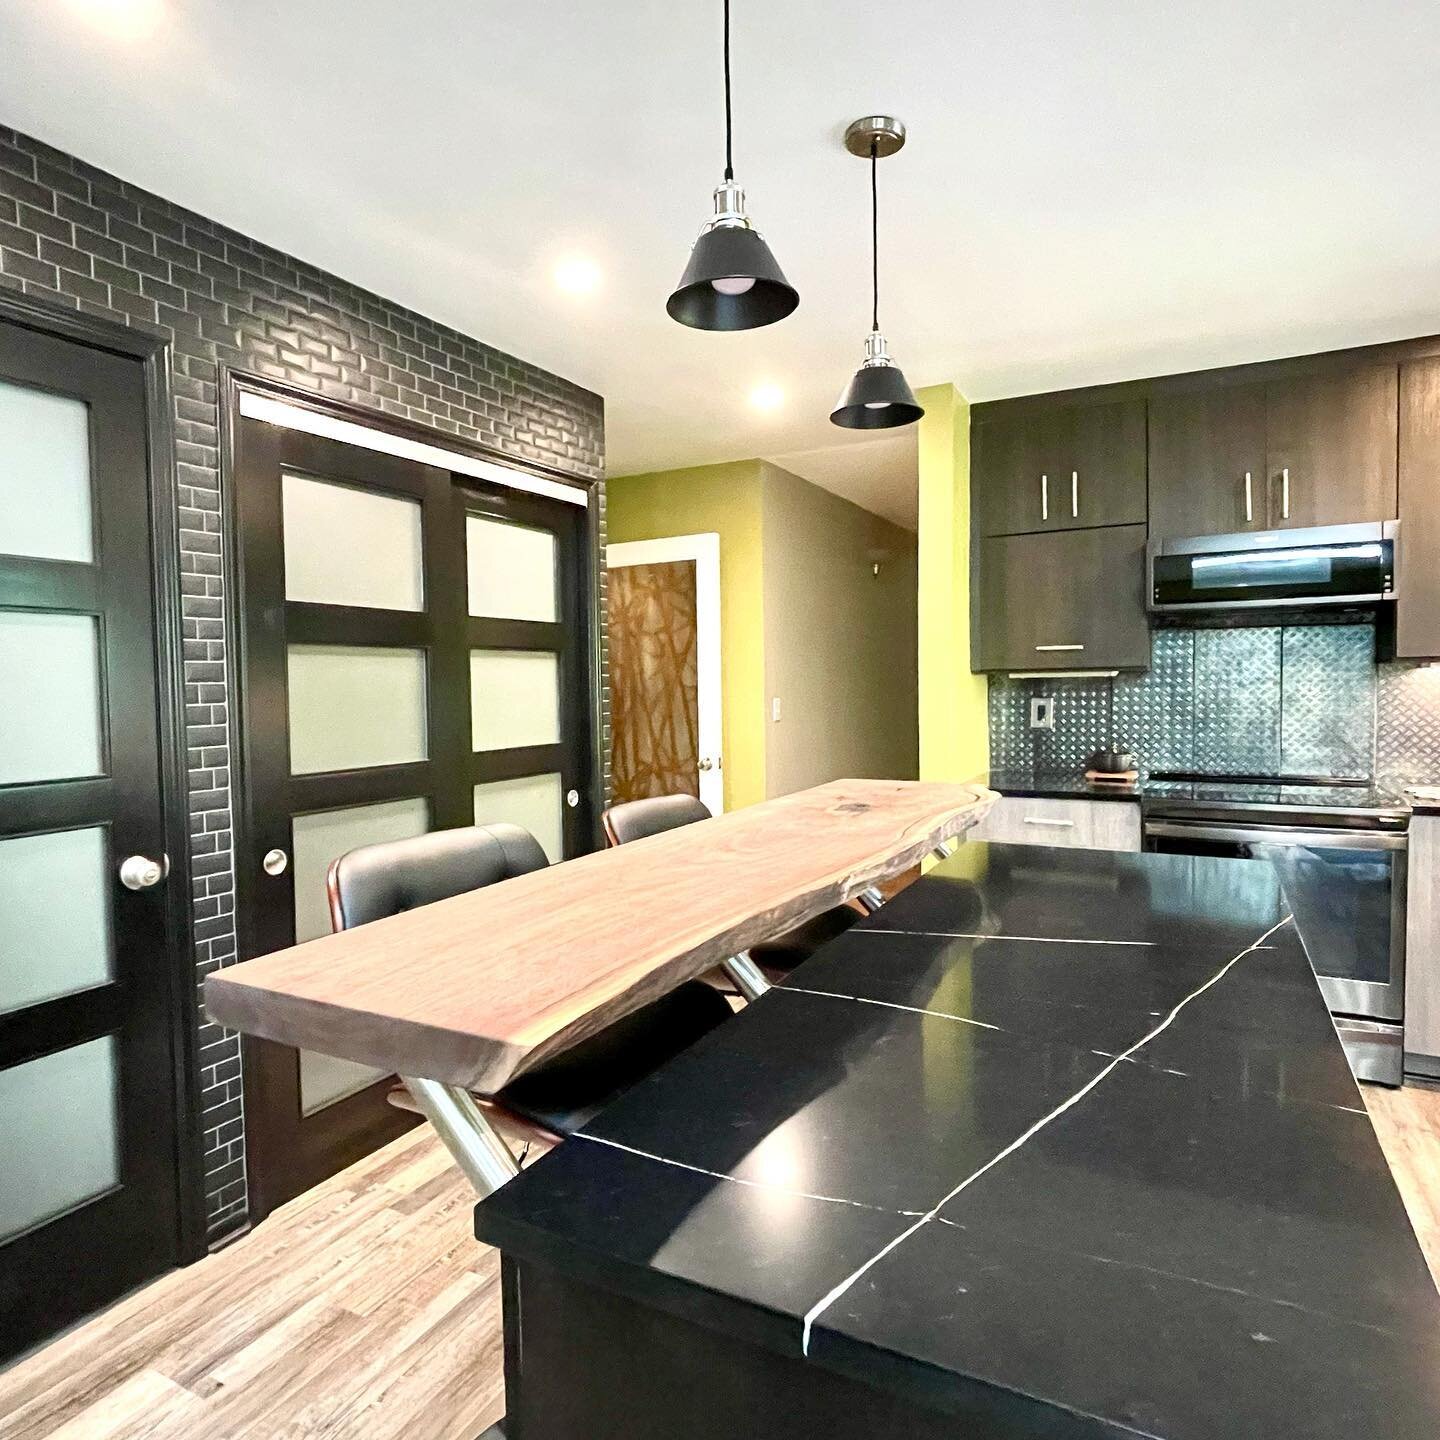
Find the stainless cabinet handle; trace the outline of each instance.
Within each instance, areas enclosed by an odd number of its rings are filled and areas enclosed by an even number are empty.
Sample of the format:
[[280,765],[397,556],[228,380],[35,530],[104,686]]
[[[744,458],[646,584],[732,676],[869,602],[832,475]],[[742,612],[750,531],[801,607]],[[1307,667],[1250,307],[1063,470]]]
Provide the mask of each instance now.
[[1051,819],[1036,817],[1022,817],[1022,823],[1028,825],[1054,828],[1069,829],[1075,828],[1075,822],[1069,820]]
[[1289,470],[1286,466],[1282,471],[1282,518],[1288,519],[1290,515],[1290,491]]
[[154,887],[165,877],[167,866],[146,856],[136,854],[126,858],[119,867],[119,879],[124,887],[132,891],[140,891]]
[[1252,497],[1252,473],[1248,471],[1244,474],[1245,496],[1245,521],[1250,524],[1253,520]]
[[1071,498],[1072,518],[1078,518],[1078,471],[1072,470],[1071,483]]
[[1034,647],[1037,652],[1063,652],[1067,651],[1074,652],[1083,651],[1086,646],[1082,643],[1075,644],[1038,644]]
[[1048,474],[1042,474],[1041,483],[1042,520],[1048,520]]

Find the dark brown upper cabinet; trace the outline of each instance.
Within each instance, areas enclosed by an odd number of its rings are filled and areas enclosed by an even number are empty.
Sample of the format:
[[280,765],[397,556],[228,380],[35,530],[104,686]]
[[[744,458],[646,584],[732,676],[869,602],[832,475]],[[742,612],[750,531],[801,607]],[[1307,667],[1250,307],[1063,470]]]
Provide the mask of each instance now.
[[1266,386],[1266,424],[1271,528],[1288,528],[1395,519],[1397,512],[1397,454],[1398,368],[1393,365],[1366,367],[1336,374],[1273,382]]
[[1268,528],[1268,495],[1266,449],[1266,392],[1261,384],[1152,396],[1149,407],[1150,535],[1163,539],[1212,534],[1226,534]]
[[1398,598],[1396,612],[1396,655],[1401,658],[1431,659],[1440,657],[1440,358],[1409,363],[1400,369],[1398,470],[1399,516],[1402,522],[1399,549]]
[[1147,668],[1150,662],[1150,636],[1144,604],[1144,524],[983,538],[978,543],[975,568],[975,604],[972,614],[972,670],[1037,671]]
[[987,536],[1143,523],[1146,518],[1146,441],[1144,400],[1129,400],[1118,403],[1056,406],[978,421],[974,427],[972,473],[980,533]]
[[1394,519],[1397,512],[1396,467],[1397,370],[1392,364],[1270,382],[1155,395],[1150,398],[1150,524],[1152,536],[1160,538],[1314,526]]

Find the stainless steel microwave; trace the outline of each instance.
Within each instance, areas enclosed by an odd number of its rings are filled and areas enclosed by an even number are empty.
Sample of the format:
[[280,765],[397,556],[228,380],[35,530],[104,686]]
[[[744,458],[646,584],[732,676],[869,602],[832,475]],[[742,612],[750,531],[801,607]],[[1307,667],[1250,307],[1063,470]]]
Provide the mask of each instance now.
[[1276,607],[1365,604],[1395,599],[1399,521],[1175,539],[1152,539],[1147,547],[1147,596],[1150,611],[1165,612],[1252,607]]

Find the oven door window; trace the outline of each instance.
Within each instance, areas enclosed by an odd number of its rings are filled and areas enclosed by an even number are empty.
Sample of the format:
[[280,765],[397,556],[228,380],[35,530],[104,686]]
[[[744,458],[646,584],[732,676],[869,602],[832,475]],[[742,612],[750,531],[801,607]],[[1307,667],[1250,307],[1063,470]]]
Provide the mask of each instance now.
[[1269,860],[1277,867],[1290,908],[1306,942],[1312,964],[1320,977],[1384,984],[1391,979],[1392,892],[1395,881],[1395,856],[1392,852],[1257,843],[1247,846],[1253,858]]

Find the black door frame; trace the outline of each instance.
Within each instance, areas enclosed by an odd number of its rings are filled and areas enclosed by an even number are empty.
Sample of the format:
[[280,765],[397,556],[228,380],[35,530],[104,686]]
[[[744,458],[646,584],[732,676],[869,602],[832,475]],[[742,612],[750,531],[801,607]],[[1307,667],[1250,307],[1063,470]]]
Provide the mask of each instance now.
[[188,1264],[207,1254],[196,977],[193,929],[187,751],[184,730],[181,570],[172,414],[172,354],[169,334],[139,322],[127,326],[80,313],[40,299],[0,291],[0,321],[140,361],[142,366],[145,403],[144,427],[149,481],[149,517],[152,547],[152,596],[155,620],[157,713],[163,830],[170,867],[164,897],[173,1092],[176,1116],[177,1264]]
[[[567,849],[576,853],[602,845],[600,818],[604,805],[604,741],[601,677],[600,515],[597,500],[598,479],[586,479],[547,465],[521,462],[497,449],[352,403],[322,398],[302,388],[227,365],[220,368],[220,440],[222,508],[231,599],[233,672],[238,690],[236,712],[242,742],[232,747],[231,768],[239,953],[242,960],[258,952],[254,919],[260,898],[259,879],[246,863],[266,819],[255,815],[251,760],[245,738],[248,698],[239,679],[248,672],[244,546],[237,486],[242,394],[249,393],[297,406],[326,417],[497,465],[520,474],[557,482],[586,493],[583,524],[577,526],[585,594],[582,598],[583,645],[564,646],[563,665],[573,672],[567,685],[588,732],[584,769],[587,779],[586,829],[577,835],[573,810],[562,811]],[[472,510],[523,520],[533,497],[519,488],[499,496],[500,483],[459,475],[450,482],[451,505]],[[291,1086],[274,1082],[275,1057],[265,1055],[266,1042],[242,1039],[244,1084],[289,1104]],[[385,1138],[372,1115],[376,1091],[388,1089],[388,1080],[335,1104],[335,1123],[343,1132],[351,1117],[365,1120],[370,1132]],[[471,756],[467,733],[462,756],[454,755],[475,781],[505,777],[505,768]],[[252,1221],[264,1218],[278,1201],[249,1176]],[[463,632],[483,637],[503,632],[508,622],[466,620]],[[439,825],[472,822],[468,813],[431,817]],[[403,465],[441,467],[442,461],[406,460]],[[397,1134],[409,1117],[394,1111]],[[568,594],[574,575],[563,576]],[[373,617],[361,617],[373,629]]]

